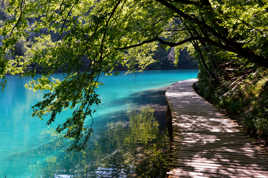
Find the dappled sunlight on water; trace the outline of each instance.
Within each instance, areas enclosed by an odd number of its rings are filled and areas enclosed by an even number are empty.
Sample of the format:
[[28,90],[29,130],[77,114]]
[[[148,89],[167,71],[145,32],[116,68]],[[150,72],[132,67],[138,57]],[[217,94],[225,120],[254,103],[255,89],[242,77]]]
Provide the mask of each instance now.
[[[38,149],[32,151],[32,153],[25,153],[28,157],[32,154],[39,154],[44,155],[46,150],[57,150],[63,153],[59,156],[48,155],[44,157],[45,163],[29,165],[32,170],[38,169],[41,165],[42,169],[42,175],[48,177],[54,174],[64,175],[72,175],[76,177],[86,176],[90,177],[105,176],[117,177],[136,176],[146,177],[151,176],[158,176],[163,177],[168,166],[167,157],[169,145],[167,133],[167,129],[160,130],[158,121],[154,118],[154,109],[150,107],[144,107],[139,110],[128,113],[128,120],[114,122],[107,124],[104,132],[100,135],[91,140],[91,144],[86,150],[79,152],[72,151],[68,152],[65,152],[64,139],[53,131],[49,131],[43,134],[49,134],[55,138],[54,142]],[[26,156],[24,155],[16,155],[19,156]]]
[[[89,121],[88,126],[92,122],[93,131],[88,148],[84,151],[78,152],[67,152],[68,145],[69,141],[54,132],[55,125],[71,114],[70,109],[61,114],[55,124],[49,127],[46,124],[46,120],[40,120],[36,118],[32,118],[32,106],[42,98],[42,93],[38,92],[35,93],[24,88],[24,84],[30,80],[26,78],[12,77],[9,78],[7,87],[4,92],[0,92],[0,136],[1,140],[0,147],[0,176],[15,177],[26,177],[33,178],[41,176],[48,177],[52,177],[56,174],[70,174],[74,175],[86,172],[91,174],[113,172],[123,171],[121,175],[130,174],[145,174],[149,175],[149,168],[144,169],[145,165],[157,167],[153,161],[149,159],[143,159],[152,151],[153,160],[161,159],[162,153],[165,153],[166,148],[162,151],[157,150],[161,146],[154,141],[164,139],[165,127],[165,109],[166,105],[164,97],[164,91],[158,89],[178,80],[182,80],[196,77],[198,71],[190,70],[183,71],[150,71],[142,73],[126,75],[122,74],[116,76],[100,78],[104,85],[99,88],[98,91],[102,98],[102,104],[96,107],[97,111],[94,115],[94,119]],[[151,118],[151,122],[144,120],[143,126],[139,126],[133,121],[145,117]],[[154,113],[151,109],[145,109],[139,110],[140,106],[150,105],[155,109]],[[144,114],[153,112],[154,122],[151,114]],[[152,124],[156,127],[149,127],[148,123]],[[134,136],[141,138],[135,141]],[[62,78],[61,74],[54,77]],[[159,169],[151,171],[156,171],[159,175]],[[161,131],[161,138],[158,136]],[[142,165],[140,168],[136,165]],[[123,169],[117,169],[118,166]],[[144,140],[147,140],[145,145]],[[114,85],[117,83],[121,85]]]

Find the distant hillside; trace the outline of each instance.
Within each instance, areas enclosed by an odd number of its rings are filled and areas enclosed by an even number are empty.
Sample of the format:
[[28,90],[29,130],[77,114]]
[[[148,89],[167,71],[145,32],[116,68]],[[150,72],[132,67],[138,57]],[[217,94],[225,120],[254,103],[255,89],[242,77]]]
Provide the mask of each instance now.
[[198,62],[192,58],[189,54],[186,49],[180,51],[179,60],[177,61],[179,61],[177,65],[174,65],[175,57],[174,49],[172,48],[166,51],[164,48],[159,47],[157,51],[155,53],[153,58],[159,62],[157,62],[151,65],[147,68],[152,69],[197,69],[198,67]]
[[[198,68],[198,64],[197,60],[196,60],[190,56],[186,49],[181,50],[180,53],[178,63],[176,66],[174,63],[175,59],[175,55],[173,47],[167,50],[161,47],[159,47],[153,56],[153,57],[157,62],[154,63],[150,65],[145,69],[148,70],[161,70],[182,69],[196,69]],[[22,56],[23,56],[26,50],[25,45],[23,41],[18,41],[15,46],[15,55]],[[81,62],[85,67],[80,70],[86,70],[87,67],[89,62],[87,58],[83,57],[81,60]],[[127,70],[127,68],[120,65],[119,66],[114,69],[116,70]],[[35,65],[30,67],[36,69],[41,72],[42,70],[40,66]],[[33,35],[35,36],[39,34],[30,34],[29,39],[33,38],[33,36],[30,36]],[[55,38],[57,38],[55,34],[51,35]],[[61,72],[63,71],[58,71]]]

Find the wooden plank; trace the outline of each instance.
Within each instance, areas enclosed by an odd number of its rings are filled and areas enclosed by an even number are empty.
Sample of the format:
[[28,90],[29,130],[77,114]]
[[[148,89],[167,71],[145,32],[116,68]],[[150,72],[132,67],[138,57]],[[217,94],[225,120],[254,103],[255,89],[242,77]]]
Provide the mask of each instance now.
[[178,82],[167,88],[166,95],[167,100],[171,113],[172,118],[173,140],[171,146],[172,151],[169,159],[174,168],[167,173],[171,177],[268,177],[268,152],[265,150],[263,145],[256,145],[254,140],[245,135],[242,130],[240,125],[223,114],[217,111],[217,109],[198,95],[195,92],[192,88],[193,83],[198,80],[185,80],[187,81]]

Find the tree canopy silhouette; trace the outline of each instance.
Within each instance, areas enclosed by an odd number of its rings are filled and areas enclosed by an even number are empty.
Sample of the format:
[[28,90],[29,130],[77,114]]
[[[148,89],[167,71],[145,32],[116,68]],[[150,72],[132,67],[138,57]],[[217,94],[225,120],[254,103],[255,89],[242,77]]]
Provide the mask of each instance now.
[[[101,103],[95,88],[99,85],[98,78],[102,73],[111,74],[118,64],[132,68],[145,69],[147,65],[153,62],[152,55],[158,44],[168,47],[174,47],[178,55],[180,49],[187,47],[191,54],[199,57],[201,66],[216,81],[218,75],[207,66],[204,53],[209,47],[215,54],[225,56],[232,56],[231,62],[237,62],[234,60],[243,60],[257,66],[268,67],[268,43],[267,38],[268,28],[268,2],[263,0],[174,0],[38,0],[2,0],[1,10],[0,31],[1,39],[0,54],[0,74],[3,86],[6,75],[34,76],[39,72],[35,66],[42,68],[42,77],[29,83],[28,87],[38,90],[50,90],[44,96],[42,101],[33,106],[33,115],[38,117],[49,116],[48,124],[52,123],[60,112],[66,108],[73,108],[73,115],[56,128],[58,132],[66,131],[64,136],[76,139],[75,145],[83,146],[92,130],[84,126],[85,119],[93,113],[92,105]],[[24,41],[26,53],[22,56],[15,55],[14,47],[20,41]],[[51,75],[59,71],[66,73],[66,77],[61,81],[51,78]],[[81,67],[86,68],[86,72],[80,72]]]

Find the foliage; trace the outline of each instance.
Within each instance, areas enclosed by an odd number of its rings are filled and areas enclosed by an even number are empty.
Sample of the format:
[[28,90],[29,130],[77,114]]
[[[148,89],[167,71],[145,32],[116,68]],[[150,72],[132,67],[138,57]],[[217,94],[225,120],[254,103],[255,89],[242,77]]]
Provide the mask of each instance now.
[[[66,140],[60,135],[50,131],[42,134],[49,134],[55,138],[53,142],[46,145],[27,154],[33,156],[36,154],[41,157],[45,157],[45,163],[39,162],[30,165],[32,171],[39,169],[43,170],[42,176],[50,177],[56,173],[60,174],[64,172],[66,174],[72,175],[76,177],[82,177],[86,175],[90,177],[98,177],[96,175],[98,168],[108,169],[112,169],[113,177],[120,177],[120,174],[126,175],[132,177],[165,177],[166,170],[168,167],[167,159],[168,141],[166,130],[160,130],[159,125],[154,116],[154,110],[149,107],[144,107],[136,111],[130,112],[128,116],[129,121],[125,120],[110,123],[105,126],[106,128],[104,132],[91,140],[90,147],[84,150],[78,152],[73,150],[69,152],[65,152],[66,144]],[[49,157],[45,152],[48,151],[52,153]],[[55,154],[56,149],[59,153]]]
[[[148,107],[144,107],[137,111],[132,111],[129,115],[129,123],[127,126],[122,123],[117,123],[109,125],[110,129],[105,133],[104,139],[110,143],[118,151],[113,155],[102,162],[104,167],[113,167],[120,170],[121,169],[129,170],[129,173],[134,173],[139,177],[165,177],[166,171],[169,165],[167,161],[168,155],[167,156],[168,148],[168,141],[167,130],[160,130],[159,125],[154,116],[154,109]],[[96,149],[104,154],[110,152],[101,146]],[[99,141],[95,143],[98,145],[104,143]],[[105,143],[106,146],[110,144]]]
[[[73,108],[73,115],[57,128],[57,132],[64,132],[66,137],[75,138],[75,148],[83,147],[91,132],[85,125],[85,121],[93,114],[92,105],[101,103],[95,89],[98,85],[98,77],[103,73],[111,73],[116,65],[125,65],[132,69],[138,66],[143,69],[153,61],[151,56],[159,43],[164,46],[176,47],[175,52],[179,52],[178,47],[187,47],[191,53],[200,59],[200,70],[207,72],[210,81],[217,81],[221,59],[227,59],[232,63],[237,65],[241,64],[268,67],[267,27],[268,19],[267,11],[268,5],[266,1],[260,0],[252,0],[248,1],[240,0],[231,1],[227,0],[181,0],[177,1],[161,0],[66,0],[58,1],[36,0],[3,0],[5,17],[0,23],[0,34],[3,38],[0,48],[0,77],[3,78],[9,74],[25,76],[29,75],[34,76],[38,71],[34,66],[40,66],[43,77],[31,83],[34,89],[49,90],[44,96],[43,100],[35,105],[33,115],[40,117],[48,116],[48,124],[52,123],[60,112],[67,108]],[[26,49],[24,57],[15,55],[15,46],[20,40],[25,40]],[[54,73],[59,71],[66,73],[65,80],[55,82],[49,77]],[[80,70],[84,64],[83,59],[87,60],[87,72],[81,74]]]
[[[245,70],[245,65],[237,66],[226,65],[226,61],[223,61],[221,65],[226,67],[218,71],[219,77],[219,83],[213,83],[208,80],[208,75],[204,70],[199,74],[200,80],[196,86],[197,91],[203,96],[210,101],[219,107],[225,109],[229,113],[230,117],[234,118],[244,125],[245,131],[252,136],[264,139],[268,144],[268,87],[268,70],[264,68],[252,67],[246,67],[247,70]],[[226,72],[226,68],[230,69]]]

